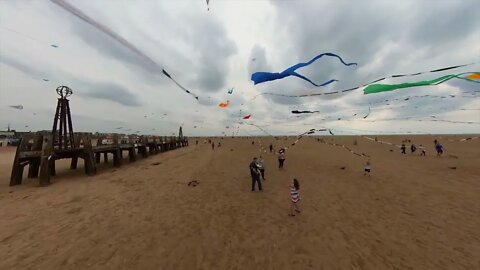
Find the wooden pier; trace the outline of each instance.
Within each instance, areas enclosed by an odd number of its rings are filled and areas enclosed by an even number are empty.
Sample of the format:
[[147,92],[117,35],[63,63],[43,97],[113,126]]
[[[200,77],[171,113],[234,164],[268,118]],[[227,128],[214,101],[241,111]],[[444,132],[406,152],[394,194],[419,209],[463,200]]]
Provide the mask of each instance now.
[[183,136],[182,126],[180,127],[178,137],[172,136],[168,137],[113,134],[94,136],[90,133],[74,133],[73,128],[68,97],[74,92],[67,86],[60,86],[55,90],[59,96],[51,132],[39,132],[25,135],[17,149],[11,175],[10,186],[20,185],[22,181],[24,168],[29,165],[28,178],[39,178],[40,185],[49,185],[50,177],[56,175],[55,161],[61,159],[71,159],[70,169],[77,169],[78,158],[83,159],[85,172],[89,176],[96,175],[97,167],[103,153],[105,163],[108,163],[108,153],[113,154],[113,165],[117,167],[122,166],[123,152],[128,152],[130,162],[136,161],[138,153],[145,158],[150,154],[155,154],[188,146],[188,138]]
[[10,186],[22,184],[23,172],[25,167],[28,165],[28,178],[39,178],[40,185],[48,185],[50,182],[50,177],[56,175],[55,165],[55,161],[61,159],[71,159],[71,169],[77,169],[78,158],[83,159],[85,173],[90,176],[96,175],[97,169],[97,164],[100,163],[102,153],[104,158],[104,162],[108,162],[108,153],[112,154],[113,158],[113,166],[121,167],[124,153],[128,153],[130,162],[135,162],[138,156],[145,158],[149,156],[183,147],[188,146],[188,138],[181,136],[175,137],[145,136],[141,136],[118,134],[112,134],[110,139],[105,136],[95,136],[89,133],[74,133],[74,147],[67,149],[61,149],[53,146],[53,137],[51,132],[39,132],[26,135],[17,148],[11,175]]

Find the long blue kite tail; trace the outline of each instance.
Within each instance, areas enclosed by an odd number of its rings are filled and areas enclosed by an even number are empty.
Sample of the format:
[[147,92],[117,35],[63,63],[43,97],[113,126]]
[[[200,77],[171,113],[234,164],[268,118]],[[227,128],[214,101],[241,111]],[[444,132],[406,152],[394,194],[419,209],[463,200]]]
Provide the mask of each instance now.
[[329,80],[321,84],[317,84],[313,82],[309,79],[295,72],[291,75],[294,76],[295,76],[305,80],[309,82],[313,85],[317,87],[324,86],[325,86],[331,83],[338,81],[339,80],[333,79]]
[[329,56],[337,58],[346,66],[357,65],[357,63],[347,63],[338,55],[331,53],[323,53],[318,55],[309,61],[305,63],[300,63],[288,68],[280,73],[260,72],[256,72],[252,74],[251,79],[255,85],[261,83],[275,80],[282,79],[289,76],[295,76],[305,80],[316,86],[323,86],[338,80],[331,80],[319,85],[313,82],[307,78],[295,72],[299,68],[307,66],[313,63],[317,60],[324,56]]
[[293,66],[289,68],[281,73],[286,72],[291,70],[294,71],[299,68],[307,66],[313,63],[324,56],[329,56],[338,58],[345,66],[357,65],[357,63],[347,63],[338,55],[331,53],[323,53],[321,54],[316,56],[312,59],[309,61],[305,63],[300,63]]

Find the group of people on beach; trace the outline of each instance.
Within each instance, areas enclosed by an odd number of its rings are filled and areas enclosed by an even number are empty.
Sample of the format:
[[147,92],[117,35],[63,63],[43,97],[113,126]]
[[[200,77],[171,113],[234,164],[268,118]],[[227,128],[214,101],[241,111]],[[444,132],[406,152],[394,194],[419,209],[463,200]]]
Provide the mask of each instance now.
[[[266,181],[265,174],[265,163],[263,158],[260,154],[259,158],[255,157],[253,159],[249,166],[252,179],[252,191],[256,191],[255,190],[256,183],[258,183],[258,188],[261,192],[262,188],[261,183],[261,180]],[[284,150],[283,148],[278,151],[278,155],[279,169],[283,169],[285,160],[286,159],[285,152],[285,148]],[[273,147],[271,144],[270,146],[271,150]]]
[[[265,173],[265,163],[263,158],[260,154],[259,158],[254,157],[249,166],[252,182],[252,192],[254,192],[257,185],[259,191],[262,191],[262,180],[266,182]],[[294,216],[301,212],[299,207],[300,197],[299,188],[300,190],[300,185],[298,180],[294,178],[291,183],[289,187],[290,191],[291,211],[288,216]],[[284,148],[281,148],[277,153],[279,169],[283,169],[286,157]],[[273,146],[271,143],[269,147],[271,154],[273,151]]]
[[[215,142],[210,139],[208,141],[208,144],[211,144],[212,151],[213,150],[215,149]],[[220,141],[219,143],[218,141],[217,147],[221,147],[222,146]],[[206,144],[207,142],[207,140],[204,140],[204,144]],[[198,140],[196,140],[196,145],[198,145]]]
[[[417,149],[416,145],[412,143],[410,147],[411,154],[416,154],[414,153],[418,150]],[[400,146],[401,152],[401,154],[406,154],[406,148],[405,143],[402,143],[401,148]],[[425,149],[421,144],[420,146],[421,151],[420,155],[423,156],[427,155],[426,154]]]
[[[412,144],[411,145],[410,148],[411,154],[414,154],[416,152],[417,148],[415,144],[411,143],[411,142],[410,140],[403,140],[400,148],[401,150],[401,154],[406,154],[406,147],[405,143],[407,142]],[[434,143],[435,151],[437,152],[437,156],[441,156],[443,153],[444,152],[442,144],[439,143],[435,138]],[[425,147],[424,148],[421,144],[419,147],[421,151],[420,154],[422,156],[426,156],[426,152]]]

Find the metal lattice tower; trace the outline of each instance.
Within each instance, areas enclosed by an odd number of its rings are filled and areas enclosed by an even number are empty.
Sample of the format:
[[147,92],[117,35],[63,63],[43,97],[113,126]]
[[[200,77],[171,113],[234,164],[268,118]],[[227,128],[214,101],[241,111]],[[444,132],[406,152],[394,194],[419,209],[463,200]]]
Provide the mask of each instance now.
[[179,132],[178,138],[179,136],[179,138],[183,138],[183,133],[182,128],[180,125]]
[[66,149],[74,149],[74,136],[72,123],[68,97],[72,95],[73,91],[69,87],[65,86],[60,86],[55,90],[59,96],[54,120],[52,132],[53,138],[53,147],[61,150]]

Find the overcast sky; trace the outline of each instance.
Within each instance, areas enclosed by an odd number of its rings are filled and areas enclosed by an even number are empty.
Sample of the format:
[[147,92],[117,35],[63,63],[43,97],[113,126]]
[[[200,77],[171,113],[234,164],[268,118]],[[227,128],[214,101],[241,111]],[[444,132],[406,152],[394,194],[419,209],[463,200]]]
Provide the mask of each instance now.
[[[65,1],[132,44],[158,65],[153,65],[127,47],[50,1],[13,1],[0,1],[0,131],[8,126],[21,131],[51,129],[56,105],[56,86],[67,85],[74,91],[70,101],[74,131],[117,132],[170,135],[182,124],[185,135],[219,135],[225,132],[230,135],[239,128],[239,135],[265,135],[262,131],[254,126],[239,124],[241,116],[251,114],[253,118],[244,122],[256,124],[271,134],[297,134],[311,128],[329,128],[339,134],[412,132],[417,133],[480,133],[480,124],[415,121],[439,119],[480,122],[480,92],[480,84],[455,80],[437,86],[403,89],[387,93],[363,95],[362,88],[347,94],[301,98],[286,98],[264,95],[253,99],[258,93],[301,94],[325,92],[350,88],[391,74],[420,72],[448,66],[471,63],[476,65],[449,71],[387,80],[387,84],[431,79],[447,74],[480,70],[480,17],[476,8],[479,0],[411,0],[396,1],[380,0],[346,1],[304,0],[211,0],[208,12],[205,0],[152,1],[76,0]],[[279,72],[299,62],[305,62],[324,51],[339,54],[348,62],[357,62],[358,66],[346,67],[334,59],[325,58],[297,71],[316,82],[334,79],[340,80],[325,87],[315,87],[305,81],[295,77],[254,85],[249,76],[256,71]],[[162,73],[160,67],[168,71],[175,80],[199,96],[198,101],[180,89]],[[291,114],[291,110],[317,110],[321,113],[299,116]],[[229,108],[218,108],[218,102],[230,100]],[[407,97],[429,94],[435,97],[403,99]],[[12,109],[9,105],[24,105],[24,110]],[[401,100],[379,103],[384,100],[396,98]],[[388,120],[406,117],[414,117],[407,120]],[[233,94],[226,93],[230,88],[234,88]]]

